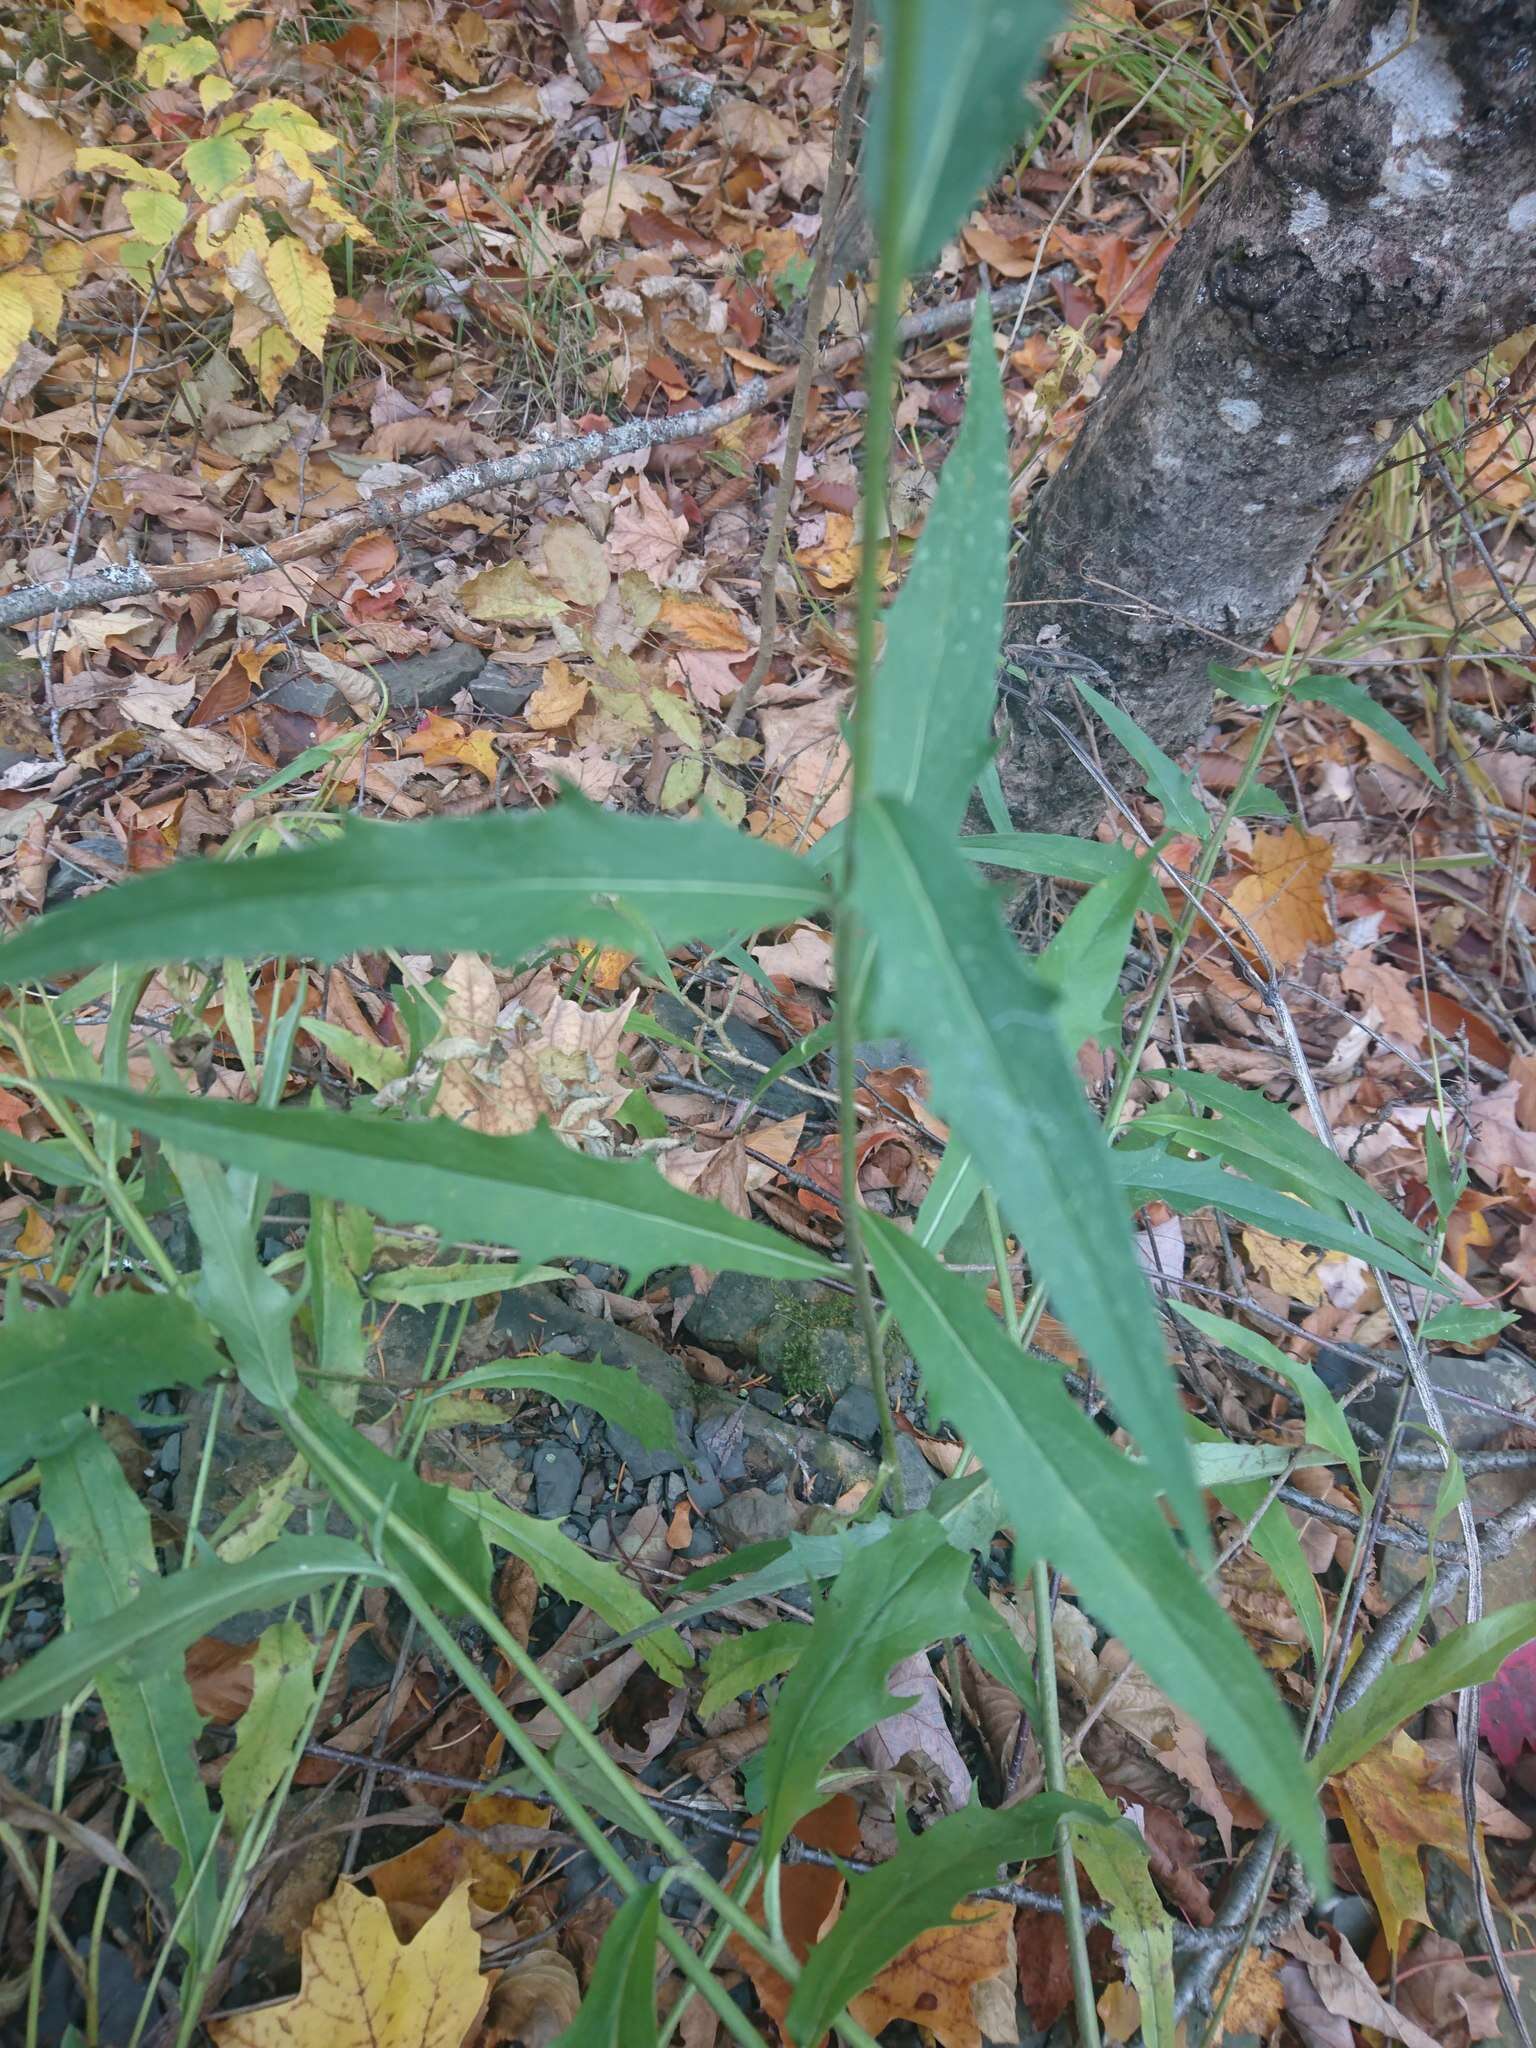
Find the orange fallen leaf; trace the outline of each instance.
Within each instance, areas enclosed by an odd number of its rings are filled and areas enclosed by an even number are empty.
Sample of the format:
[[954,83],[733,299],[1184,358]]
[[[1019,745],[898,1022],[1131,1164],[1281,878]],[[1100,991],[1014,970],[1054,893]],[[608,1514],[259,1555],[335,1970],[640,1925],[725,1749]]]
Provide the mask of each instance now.
[[[837,1918],[847,1882],[837,1869],[805,1863],[784,1866],[780,1876],[780,1901],[785,1937],[792,1953],[801,1961]],[[846,1857],[856,1853],[859,1845],[858,1812],[853,1800],[842,1792],[798,1821],[792,1833],[804,1845]],[[792,1993],[789,1984],[747,1942],[732,1934],[728,1946],[733,1960],[749,1975],[765,2012],[781,2026]],[[747,1909],[758,1926],[766,1926],[758,1893]],[[744,1850],[732,1857],[733,1864],[740,1861]]]
[[549,1826],[550,1810],[506,1794],[487,1792],[470,1796],[458,1825],[439,1829],[390,1860],[373,1866],[366,1872],[377,1896],[385,1902],[396,1936],[410,1941],[461,1887],[468,1884],[470,1902],[480,1922],[504,1912],[521,1890],[535,1848],[497,1848],[495,1830],[505,1828],[542,1832]]
[[459,765],[473,769],[493,784],[498,774],[498,758],[489,731],[469,730],[462,722],[437,712],[428,712],[419,727],[404,740],[403,751],[421,756],[427,765]]
[[550,731],[562,729],[581,710],[589,691],[589,679],[573,672],[565,661],[556,657],[545,665],[541,684],[528,699],[525,709],[526,722],[533,730]]
[[356,1886],[343,1882],[332,1897],[320,1903],[302,1940],[302,1982],[295,1997],[206,2023],[217,2048],[461,2048],[483,2007],[490,1981],[480,1975],[480,1944],[470,1924],[468,1886],[460,1886],[407,1946],[397,1940],[382,1900],[365,1896]]
[[751,645],[738,614],[703,596],[667,590],[663,595],[655,626],[675,642],[692,649],[740,654],[749,651]]
[[943,2048],[982,2048],[983,2037],[972,2004],[972,1990],[998,1974],[1009,1962],[1014,1909],[1003,1901],[976,1901],[967,1906],[965,1920],[925,1931],[877,1975],[868,1989],[849,2004],[850,2016],[875,2036],[896,2019],[905,2019],[926,2029]]
[[1255,835],[1251,858],[1253,871],[1237,880],[1227,898],[1279,966],[1295,966],[1301,961],[1309,944],[1327,944],[1335,935],[1321,885],[1333,862],[1332,844],[1288,825],[1282,832]]

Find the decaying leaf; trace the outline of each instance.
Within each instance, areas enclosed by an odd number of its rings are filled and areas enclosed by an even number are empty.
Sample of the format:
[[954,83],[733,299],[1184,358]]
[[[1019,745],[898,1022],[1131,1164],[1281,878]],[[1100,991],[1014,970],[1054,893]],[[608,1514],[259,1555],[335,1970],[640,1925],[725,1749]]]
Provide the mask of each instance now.
[[1254,835],[1251,872],[1239,879],[1229,892],[1229,902],[1242,916],[1277,964],[1290,967],[1300,963],[1309,944],[1328,944],[1334,933],[1322,885],[1334,859],[1331,843],[1288,825],[1282,832]]

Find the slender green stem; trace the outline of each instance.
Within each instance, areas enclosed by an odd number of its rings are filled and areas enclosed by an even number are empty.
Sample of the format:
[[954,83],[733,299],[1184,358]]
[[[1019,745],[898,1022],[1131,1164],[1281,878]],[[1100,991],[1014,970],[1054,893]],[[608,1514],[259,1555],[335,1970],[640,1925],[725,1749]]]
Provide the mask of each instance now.
[[[1040,1740],[1048,1789],[1063,1795],[1068,1789],[1064,1758],[1055,1667],[1052,1608],[1048,1566],[1042,1558],[1034,1563],[1031,1574],[1037,1650],[1036,1678],[1041,1710]],[[1080,2048],[1099,2048],[1100,2033],[1069,1822],[1058,1823],[1055,1845],[1064,1922],[1072,1979]]]
[[[89,2048],[97,2048],[100,2028],[100,1960],[108,1911],[118,1872],[116,1866],[109,1865],[103,1874],[94,1908],[87,1962],[86,2008],[86,2038]],[[116,1847],[125,1852],[138,1812],[138,1801],[130,1794],[126,1799],[116,1835]]]
[[20,1591],[30,1582],[27,1571],[42,1525],[42,1517],[40,1511],[34,1517],[17,1560],[15,1575],[0,1595],[0,1640],[8,1634],[14,1605]]
[[[852,910],[858,834],[852,827],[867,796],[880,603],[880,555],[893,420],[892,385],[896,362],[903,264],[900,250],[883,250],[872,344],[869,353],[862,495],[863,517],[857,599],[855,687],[852,723],[851,822],[845,833],[845,850],[834,942],[842,1206],[846,1249],[880,1427],[883,1464],[891,1470],[890,1491],[898,1515],[905,1507],[898,1443],[875,1304],[863,1247],[858,1183],[856,1090],[857,996],[865,965],[866,945]],[[884,56],[890,100],[889,142],[883,188],[877,199],[877,218],[896,221],[907,181],[911,117],[916,79],[915,38],[909,34],[889,35]]]
[[[52,1916],[52,1890],[57,1862],[58,1842],[51,1834],[45,1841],[36,1910],[36,1924],[28,1985],[26,2035],[27,2048],[37,2048],[43,1973]],[[88,1688],[75,1699],[67,1703],[60,1713],[53,1777],[52,1800],[55,1811],[62,1813],[68,1795],[68,1754],[75,1713],[89,1696]]]

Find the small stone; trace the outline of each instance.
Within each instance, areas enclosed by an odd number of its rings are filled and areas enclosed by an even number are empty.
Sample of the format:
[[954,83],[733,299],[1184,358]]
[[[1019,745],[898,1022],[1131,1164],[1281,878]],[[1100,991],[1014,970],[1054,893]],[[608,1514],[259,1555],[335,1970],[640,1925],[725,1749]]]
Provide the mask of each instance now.
[[161,1447],[159,1457],[160,1470],[166,1475],[173,1477],[180,1471],[182,1446],[181,1431],[175,1431],[168,1436]]
[[867,1386],[854,1385],[838,1398],[826,1420],[829,1430],[857,1442],[871,1445],[877,1442],[880,1432],[879,1414],[874,1394]]
[[665,1488],[665,1495],[668,1502],[675,1504],[681,1497],[685,1490],[686,1483],[681,1474],[673,1474],[667,1477]]
[[795,1523],[792,1505],[786,1495],[771,1495],[760,1488],[747,1488],[727,1498],[711,1515],[712,1526],[725,1548],[735,1550],[760,1542],[786,1539],[794,1531]]
[[636,1437],[618,1425],[609,1423],[606,1430],[608,1441],[614,1452],[628,1465],[631,1478],[638,1483],[647,1482],[661,1475],[682,1471],[686,1463],[680,1448],[649,1449]]
[[28,1537],[36,1526],[36,1533],[31,1551],[34,1556],[51,1556],[57,1554],[57,1545],[50,1519],[45,1515],[39,1520],[38,1510],[30,1501],[19,1500],[11,1504],[9,1520],[12,1550],[19,1554],[25,1548]]
[[598,1517],[593,1523],[588,1538],[588,1546],[596,1555],[607,1555],[614,1549],[614,1540],[609,1519],[606,1514]]
[[529,698],[542,682],[542,671],[536,666],[512,668],[500,663],[488,663],[470,685],[470,694],[477,708],[493,717],[510,718],[521,713]]
[[270,688],[263,690],[260,701],[269,706],[315,719],[342,719],[351,716],[346,697],[335,684],[306,673],[298,672],[281,678]]
[[391,708],[413,712],[435,708],[447,704],[461,689],[472,688],[485,671],[486,657],[480,649],[459,642],[427,654],[376,664],[376,674],[387,691]]
[[546,1440],[535,1452],[533,1466],[536,1514],[543,1519],[562,1520],[570,1514],[582,1482],[583,1470],[579,1457],[569,1445]]
[[726,1497],[725,1490],[718,1480],[713,1478],[702,1478],[694,1481],[688,1488],[689,1497],[696,1511],[706,1515],[719,1507]]
[[581,1544],[585,1540],[587,1532],[587,1523],[584,1517],[572,1516],[561,1523],[561,1532],[574,1543]]
[[909,1513],[916,1512],[926,1506],[939,1481],[939,1476],[910,1437],[903,1435],[898,1438],[897,1451],[903,1484],[905,1509]]

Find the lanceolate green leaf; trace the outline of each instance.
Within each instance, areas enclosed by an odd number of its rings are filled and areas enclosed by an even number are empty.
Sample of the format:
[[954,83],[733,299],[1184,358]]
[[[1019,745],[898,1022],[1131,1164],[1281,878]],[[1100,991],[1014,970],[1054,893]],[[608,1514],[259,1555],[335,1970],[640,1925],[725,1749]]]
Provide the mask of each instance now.
[[1142,770],[1150,792],[1162,805],[1169,825],[1196,838],[1204,838],[1211,828],[1211,820],[1198,799],[1189,777],[1139,728],[1132,718],[1113,701],[1080,678],[1074,678],[1075,685],[1100,718]]
[[784,851],[707,820],[683,822],[610,813],[568,795],[550,811],[394,824],[358,821],[326,844],[233,862],[186,861],[39,918],[0,948],[0,984],[10,986],[105,962],[145,967],[187,959],[276,953],[331,960],[371,946],[410,951],[475,950],[509,962],[550,941],[577,937],[633,947],[638,937],[653,931],[664,944],[784,923],[824,905],[827,893],[811,869]]
[[1135,1207],[1156,1196],[1183,1213],[1208,1206],[1283,1238],[1341,1252],[1372,1262],[1430,1292],[1449,1292],[1448,1286],[1412,1258],[1381,1241],[1369,1238],[1331,1208],[1322,1208],[1226,1170],[1213,1159],[1192,1159],[1158,1145],[1123,1142],[1110,1149],[1111,1172]]
[[[1258,1480],[1213,1479],[1210,1486],[1225,1509],[1244,1528],[1252,1522],[1250,1541],[1256,1553],[1269,1567],[1277,1583],[1306,1632],[1309,1647],[1320,1668],[1326,1645],[1326,1619],[1318,1586],[1307,1560],[1296,1528],[1281,1502],[1273,1499],[1264,1507],[1270,1485]],[[1215,1431],[1192,1417],[1189,1426],[1198,1451],[1225,1442]]]
[[[693,1665],[693,1654],[671,1626],[665,1623],[640,1588],[613,1565],[590,1554],[564,1534],[557,1525],[517,1511],[488,1493],[453,1490],[450,1495],[453,1507],[477,1522],[484,1535],[528,1564],[541,1582],[563,1597],[590,1608],[621,1635],[635,1639],[643,1657],[661,1677],[674,1684],[682,1681]],[[722,1598],[718,1605],[733,1604],[734,1592]]]
[[[260,1401],[274,1408],[289,1400],[298,1387],[291,1333],[295,1299],[259,1262],[249,1213],[230,1183],[233,1178],[192,1148],[185,1155],[171,1154],[202,1254],[202,1269],[193,1283],[193,1296],[230,1348],[244,1387]],[[336,1368],[345,1369],[345,1359],[327,1360]]]
[[1230,1319],[1175,1300],[1171,1305],[1183,1319],[1217,1345],[1226,1347],[1293,1385],[1300,1396],[1310,1441],[1338,1457],[1346,1466],[1363,1497],[1369,1501],[1369,1491],[1365,1486],[1359,1453],[1340,1404],[1310,1364],[1286,1354],[1265,1337]]
[[1141,908],[1161,913],[1166,906],[1151,863],[1137,858],[1128,848],[1064,835],[1011,831],[988,834],[969,834],[958,840],[958,850],[968,859],[997,868],[1091,884],[1135,867],[1142,876]]
[[1536,1635],[1536,1600],[1509,1606],[1450,1633],[1413,1661],[1396,1663],[1370,1687],[1363,1698],[1338,1716],[1326,1745],[1310,1765],[1317,1784],[1349,1767],[1429,1704],[1449,1694],[1490,1680],[1509,1656]]
[[[1166,1081],[1174,1090],[1217,1114],[1195,1121],[1206,1150],[1214,1151],[1254,1174],[1307,1199],[1328,1195],[1353,1208],[1381,1238],[1410,1254],[1428,1252],[1424,1234],[1322,1142],[1296,1122],[1288,1111],[1256,1090],[1243,1088],[1212,1075],[1173,1070],[1148,1073],[1148,1078]],[[1167,1113],[1159,1108],[1148,1113],[1155,1129]]]
[[397,1578],[411,1582],[436,1608],[455,1615],[470,1612],[467,1594],[489,1601],[491,1556],[481,1531],[453,1510],[458,1490],[424,1481],[404,1463],[379,1449],[307,1388],[284,1410],[284,1425],[292,1441]]
[[864,1729],[899,1710],[886,1683],[899,1660],[953,1630],[969,1574],[970,1559],[950,1544],[944,1531],[930,1516],[919,1512],[893,1525],[885,1538],[854,1553],[815,1610],[810,1642],[780,1689],[763,1763],[764,1809],[761,1825],[764,1854],[776,1853],[797,1820],[816,1804],[819,1775],[832,1756]]
[[1325,1872],[1322,1833],[1288,1715],[1237,1629],[1203,1586],[1167,1526],[1146,1475],[1130,1464],[1078,1410],[1053,1372],[1033,1364],[1013,1346],[977,1294],[883,1219],[870,1215],[864,1226],[884,1294],[917,1358],[936,1409],[983,1453],[989,1474],[1013,1522],[1019,1558],[1046,1557],[1069,1577],[1085,1606],[1123,1641],[1154,1682],[1192,1714],[1299,1849],[1318,1882]]
[[301,1190],[368,1206],[387,1220],[430,1224],[449,1238],[514,1246],[532,1263],[549,1254],[603,1259],[641,1276],[664,1264],[695,1263],[713,1270],[735,1269],[777,1278],[823,1278],[830,1268],[815,1252],[718,1206],[676,1190],[646,1161],[596,1161],[567,1146],[547,1128],[513,1138],[491,1138],[440,1119],[396,1124],[368,1114],[343,1115],[312,1109],[265,1110],[232,1102],[154,1097],[70,1082],[68,1092],[162,1138]]
[[706,1688],[697,1708],[701,1719],[706,1720],[727,1703],[778,1678],[791,1668],[811,1639],[811,1631],[802,1623],[783,1621],[721,1640],[710,1652]]
[[1328,703],[1354,721],[1370,729],[1411,760],[1439,790],[1445,788],[1444,778],[1419,742],[1405,725],[1376,701],[1363,687],[1342,676],[1307,675],[1299,679],[1290,694],[1296,702],[1318,701]]
[[[128,1792],[139,1801],[178,1860],[174,1888],[178,1903],[191,1899],[183,1942],[194,1956],[205,1952],[213,1936],[218,1894],[217,1874],[207,1856],[219,1828],[198,1773],[195,1746],[202,1727],[177,1655],[160,1653],[107,1660],[91,1667]],[[64,1562],[64,1595],[72,1643],[108,1630],[139,1603],[142,1587],[161,1592],[148,1509],[135,1495],[102,1435],[79,1419],[70,1426],[64,1446],[40,1456],[42,1506],[51,1517]],[[18,1676],[24,1684],[39,1660],[33,1659]]]
[[[894,118],[906,123],[910,167],[894,218],[877,218],[882,264],[898,275],[928,267],[1031,119],[1026,93],[1046,37],[1055,26],[1059,10],[1041,0],[967,0],[958,8],[948,0],[878,0],[883,46],[882,73],[874,91],[861,182],[878,199],[884,192],[884,168]],[[891,87],[895,37],[908,41],[915,105],[894,109]]]
[[886,619],[886,651],[875,680],[867,780],[870,792],[910,806],[947,835],[957,831],[989,744],[1004,613],[1009,516],[1007,438],[987,301],[976,305],[971,337],[969,397],[963,426],[941,472],[937,494],[917,547],[915,561]]
[[1046,1793],[1004,1811],[974,1807],[942,1819],[916,1838],[907,1830],[898,1811],[898,1853],[874,1871],[851,1878],[847,1902],[833,1928],[810,1951],[786,2015],[790,2038],[801,2048],[820,2042],[838,2012],[924,1930],[970,1916],[952,1911],[968,1892],[997,1883],[999,1865],[1042,1857],[1050,1851],[1057,1821],[1075,1813],[1096,1830],[1103,1825],[1093,1809],[1072,1798]]
[[57,1710],[101,1669],[120,1660],[146,1653],[162,1661],[231,1615],[277,1605],[315,1592],[341,1577],[358,1576],[376,1583],[390,1583],[390,1571],[354,1543],[336,1537],[280,1537],[247,1561],[233,1565],[201,1563],[147,1586],[128,1604],[90,1627],[55,1638],[0,1686],[0,1722],[36,1718]]
[[459,1394],[483,1387],[536,1389],[563,1403],[589,1407],[635,1436],[645,1448],[655,1450],[676,1446],[675,1420],[667,1402],[630,1370],[604,1362],[575,1361],[542,1354],[535,1359],[506,1361],[460,1373],[426,1395],[429,1402],[440,1394]]
[[58,1424],[93,1403],[129,1414],[140,1395],[173,1385],[198,1386],[228,1367],[205,1321],[186,1303],[171,1296],[120,1293],[78,1298],[67,1308],[17,1312],[8,1319],[0,1352],[0,1409],[6,1420],[0,1467],[19,1466],[43,1447]]
[[658,2039],[655,2010],[655,1992],[660,1906],[660,1888],[653,1884],[635,1892],[624,1902],[604,1933],[592,1978],[576,2020],[555,2039],[551,2048],[649,2048]]
[[1090,1110],[1058,1024],[1056,1004],[1031,966],[1007,940],[988,892],[941,835],[904,807],[871,801],[857,819],[854,909],[874,943],[876,1025],[912,1039],[930,1067],[936,1106],[973,1157],[1030,1257],[1030,1268],[1096,1368],[1120,1418],[1152,1462],[1192,1543],[1203,1550],[1207,1540],[1199,1492],[1191,1470],[1180,1402],[1101,1130]]

